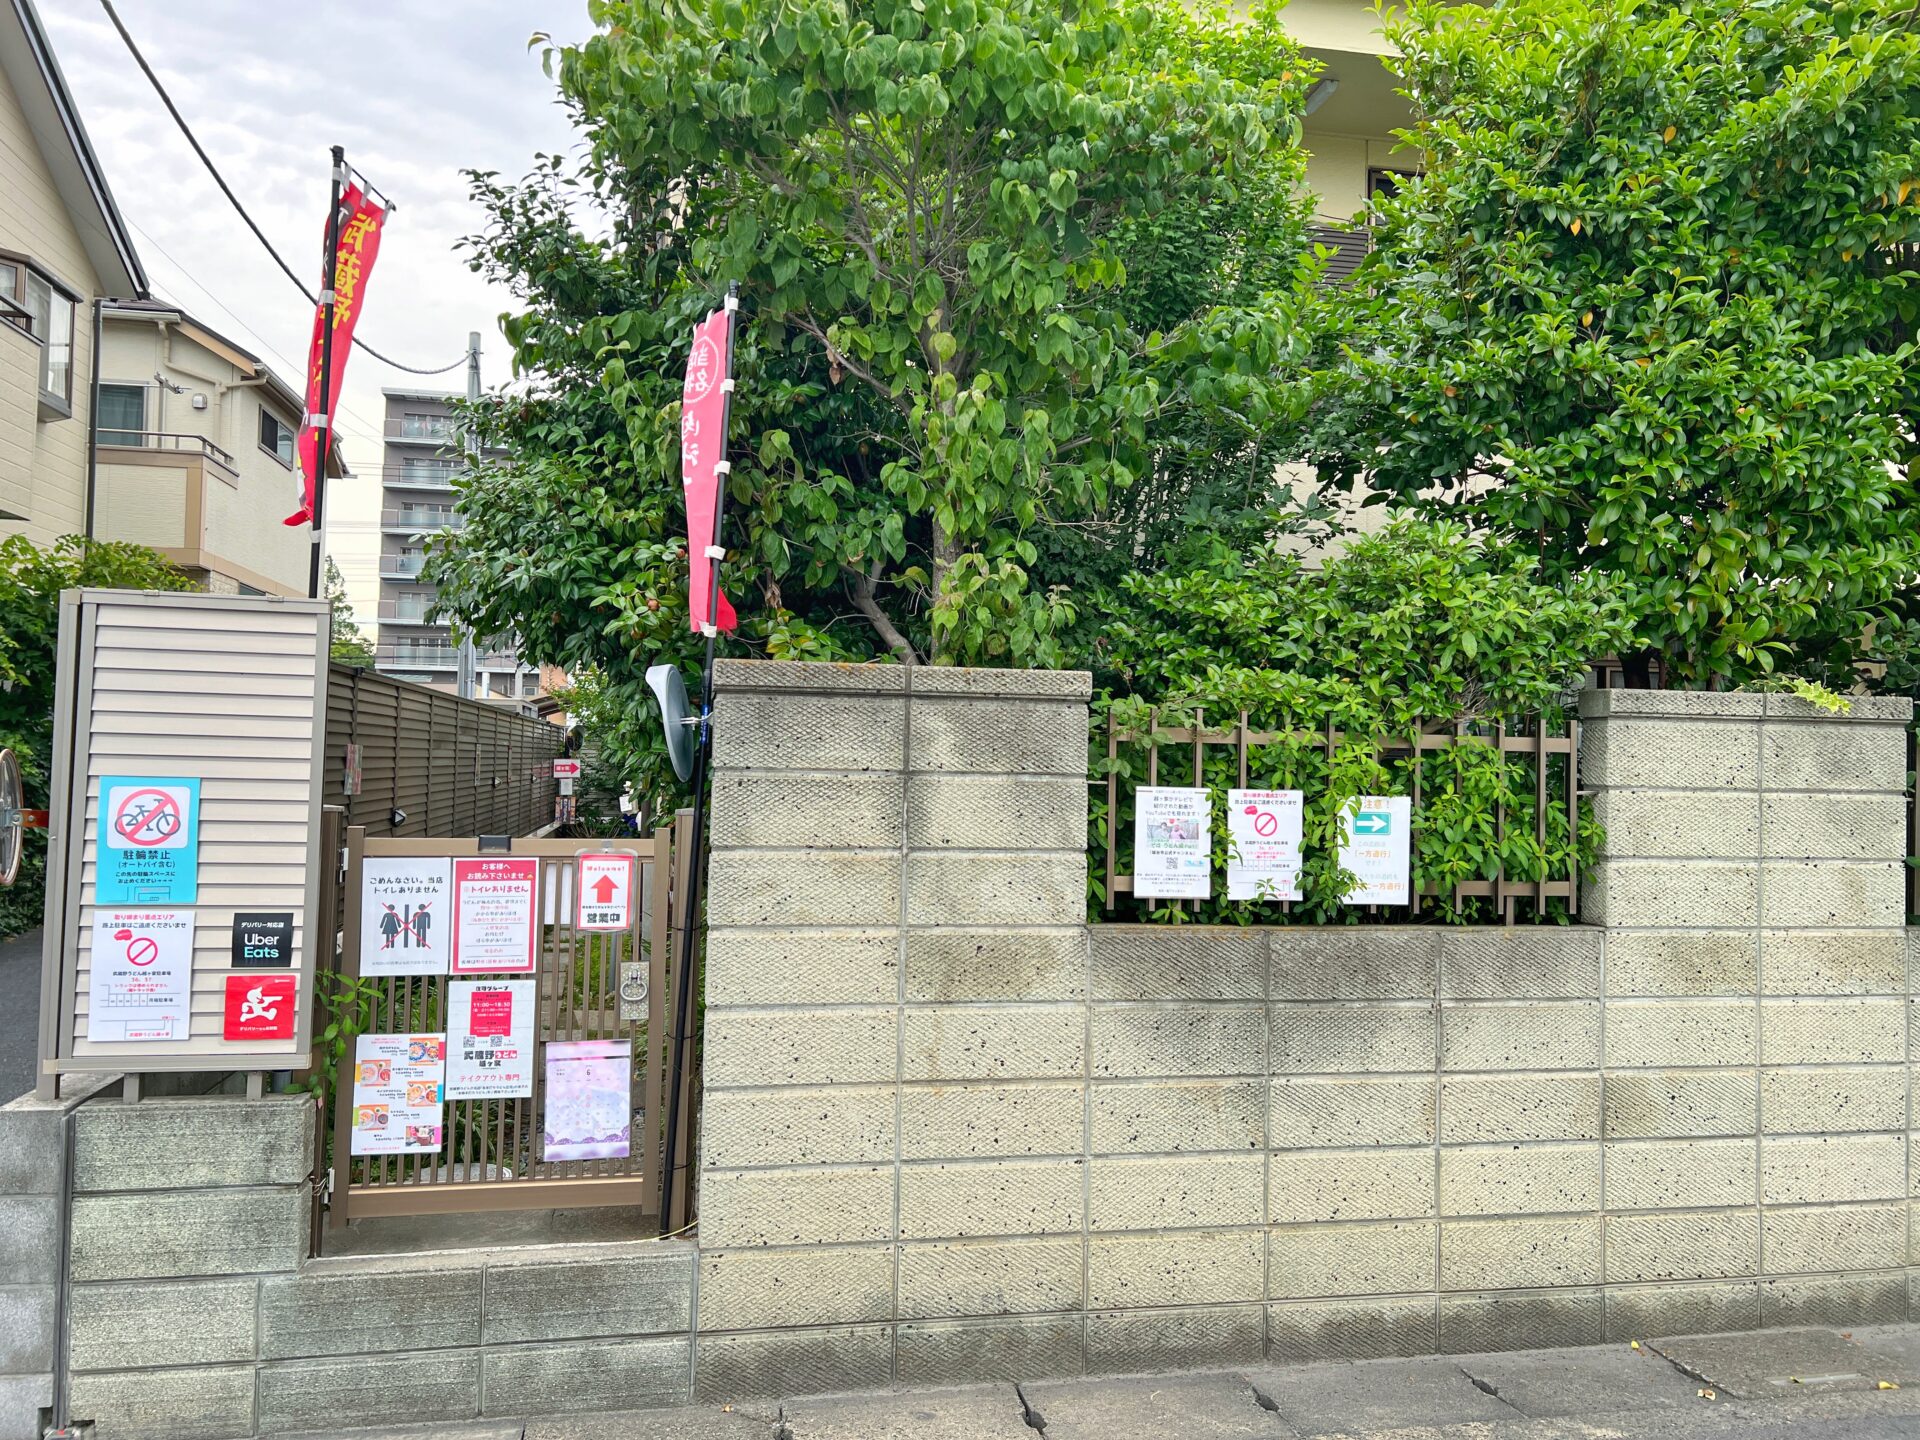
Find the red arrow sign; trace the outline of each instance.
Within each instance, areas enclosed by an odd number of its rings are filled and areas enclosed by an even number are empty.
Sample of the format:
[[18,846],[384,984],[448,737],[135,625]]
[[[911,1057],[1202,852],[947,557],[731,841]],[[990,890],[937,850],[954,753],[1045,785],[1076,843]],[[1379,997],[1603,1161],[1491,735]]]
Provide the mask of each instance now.
[[595,899],[597,903],[604,905],[610,902],[617,887],[610,876],[602,875],[591,887]]

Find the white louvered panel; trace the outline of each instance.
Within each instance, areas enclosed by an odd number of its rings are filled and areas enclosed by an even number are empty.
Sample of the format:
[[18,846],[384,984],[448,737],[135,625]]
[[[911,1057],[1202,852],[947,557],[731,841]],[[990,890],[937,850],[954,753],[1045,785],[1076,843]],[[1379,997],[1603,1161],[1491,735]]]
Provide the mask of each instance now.
[[[205,1063],[211,1068],[245,1068],[249,1056],[286,1055],[301,1042],[227,1042],[221,1036],[228,976],[275,975],[285,971],[231,969],[231,928],[235,911],[285,911],[294,914],[294,971],[302,977],[301,1011],[312,1014],[306,909],[319,772],[314,735],[320,693],[325,610],[316,604],[222,603],[205,596],[120,602],[108,595],[95,601],[94,650],[82,659],[91,688],[79,726],[88,750],[73,763],[86,788],[77,892],[77,962],[69,992],[75,1022],[67,1037],[71,1057],[92,1062]],[[85,1039],[102,780],[104,776],[199,777],[201,788],[190,1035],[185,1041],[144,1045],[90,1044]]]

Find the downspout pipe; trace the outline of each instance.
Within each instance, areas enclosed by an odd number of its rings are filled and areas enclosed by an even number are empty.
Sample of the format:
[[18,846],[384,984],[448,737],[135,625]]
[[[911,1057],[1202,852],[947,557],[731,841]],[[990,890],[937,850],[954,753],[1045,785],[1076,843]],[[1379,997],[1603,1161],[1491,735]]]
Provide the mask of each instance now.
[[91,371],[89,383],[88,448],[84,524],[84,536],[89,541],[95,538],[97,478],[99,435],[98,411],[103,338],[102,299],[96,295],[91,302]]

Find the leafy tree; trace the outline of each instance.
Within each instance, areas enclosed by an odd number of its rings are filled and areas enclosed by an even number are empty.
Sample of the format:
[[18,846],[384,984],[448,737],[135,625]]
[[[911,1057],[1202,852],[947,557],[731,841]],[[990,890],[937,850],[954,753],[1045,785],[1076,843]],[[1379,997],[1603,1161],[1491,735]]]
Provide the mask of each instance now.
[[446,611],[479,633],[516,632],[528,651],[589,676],[624,733],[594,737],[629,775],[660,767],[641,671],[653,661],[693,659],[684,610],[686,548],[679,492],[677,410],[688,328],[735,281],[741,289],[725,582],[744,616],[738,647],[781,658],[920,659],[1051,665],[1075,660],[1084,595],[1199,516],[1260,514],[1269,503],[1278,438],[1304,402],[1284,381],[1299,336],[1292,309],[1305,268],[1294,113],[1311,72],[1263,5],[1250,17],[1102,0],[1064,12],[1039,0],[702,1],[668,10],[637,1],[599,5],[600,34],[547,55],[590,146],[581,166],[549,157],[524,184],[473,177],[490,225],[469,243],[473,265],[521,297],[504,325],[526,393],[485,400],[470,421],[511,459],[461,482],[465,530],[439,539],[430,567]]
[[374,647],[355,620],[352,606],[346,592],[344,577],[330,554],[325,561],[324,590],[331,609],[330,660],[354,668],[371,669],[375,661]]
[[[185,575],[147,547],[65,536],[43,551],[21,535],[0,540],[0,698],[0,748],[13,748],[19,761],[29,808],[45,808],[51,772],[59,603],[62,590],[84,587],[169,591],[193,588]],[[40,924],[42,917],[46,833],[29,830],[16,885],[0,892],[0,936],[16,934]]]
[[1379,492],[1534,544],[1550,580],[1595,570],[1622,578],[1635,622],[1631,644],[1657,653],[1678,682],[1707,686],[1793,666],[1849,667],[1871,625],[1920,569],[1911,461],[1915,388],[1907,339],[1920,302],[1907,246],[1920,236],[1920,32],[1909,0],[1689,0],[1662,6],[1631,0],[1521,0],[1483,9],[1414,0],[1391,29],[1419,121],[1410,138],[1428,155],[1428,173],[1379,205],[1378,247],[1327,333],[1336,352],[1316,416],[1315,455],[1330,478],[1366,474]]
[[[1527,546],[1484,543],[1454,523],[1403,520],[1353,543],[1318,569],[1269,545],[1126,580],[1123,613],[1111,624],[1096,675],[1106,690],[1091,738],[1094,773],[1106,774],[1107,723],[1141,731],[1155,711],[1177,739],[1162,746],[1163,774],[1191,775],[1191,752],[1176,743],[1185,725],[1231,728],[1243,714],[1251,730],[1284,737],[1250,749],[1246,784],[1306,792],[1303,900],[1290,915],[1296,922],[1355,923],[1359,915],[1343,901],[1350,879],[1337,865],[1343,805],[1362,793],[1416,795],[1414,880],[1444,887],[1436,908],[1454,919],[1494,919],[1480,900],[1451,901],[1451,885],[1465,880],[1566,878],[1571,860],[1592,861],[1599,837],[1591,821],[1569,827],[1564,772],[1551,766],[1547,809],[1537,817],[1538,791],[1531,763],[1478,743],[1382,758],[1382,747],[1464,720],[1480,735],[1545,725],[1564,734],[1563,703],[1581,683],[1591,657],[1616,647],[1630,631],[1627,613],[1610,580],[1592,575],[1550,585]],[[1122,918],[1252,923],[1274,912],[1217,897],[1195,912],[1162,902],[1123,901]],[[1091,901],[1103,916],[1105,849],[1112,818],[1096,790],[1090,833]],[[1202,751],[1203,780],[1218,797],[1241,782],[1235,751],[1215,744]],[[1144,746],[1122,746],[1113,769],[1130,784],[1144,783]],[[1123,871],[1131,854],[1131,809],[1125,802],[1113,831]],[[1226,864],[1227,827],[1216,813],[1216,869]],[[1329,754],[1321,740],[1330,730],[1342,737]]]

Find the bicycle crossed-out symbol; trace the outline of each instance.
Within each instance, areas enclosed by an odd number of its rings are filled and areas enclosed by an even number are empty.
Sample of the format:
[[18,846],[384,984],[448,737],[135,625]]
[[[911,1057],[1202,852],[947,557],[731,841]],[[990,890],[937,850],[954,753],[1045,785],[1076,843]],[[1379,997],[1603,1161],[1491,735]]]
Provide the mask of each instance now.
[[161,845],[179,833],[182,822],[177,801],[173,795],[158,789],[136,790],[120,802],[112,821],[114,829],[129,845],[148,847]]

